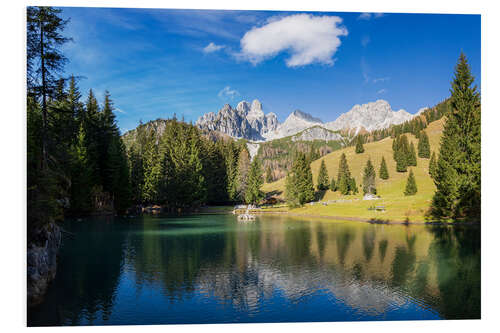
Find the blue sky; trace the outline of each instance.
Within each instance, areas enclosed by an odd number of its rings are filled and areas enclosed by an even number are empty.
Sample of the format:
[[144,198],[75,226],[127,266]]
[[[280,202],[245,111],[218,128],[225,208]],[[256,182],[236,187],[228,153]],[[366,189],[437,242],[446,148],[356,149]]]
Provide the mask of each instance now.
[[193,122],[204,113],[219,110],[226,102],[234,106],[241,100],[260,99],[265,113],[275,112],[281,122],[296,108],[327,121],[332,121],[355,105],[382,99],[388,100],[394,110],[404,109],[413,114],[424,106],[431,106],[448,97],[454,66],[461,51],[466,54],[480,89],[480,15],[385,14],[318,12],[218,11],[147,9],[63,8],[63,16],[71,19],[65,32],[75,40],[62,49],[70,61],[66,66],[66,73],[83,76],[79,83],[84,98],[92,87],[101,103],[105,89],[109,90],[116,107],[117,120],[122,132],[136,127],[139,122],[176,115]]

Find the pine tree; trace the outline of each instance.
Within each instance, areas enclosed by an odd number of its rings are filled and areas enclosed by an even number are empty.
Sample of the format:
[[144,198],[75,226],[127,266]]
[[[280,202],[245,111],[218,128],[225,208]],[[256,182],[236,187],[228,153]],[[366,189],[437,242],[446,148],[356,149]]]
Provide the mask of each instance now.
[[356,154],[364,153],[363,140],[360,134],[359,136],[358,134],[357,138],[355,150]]
[[481,108],[480,97],[476,86],[472,87],[474,78],[471,74],[465,55],[462,53],[455,68],[455,76],[452,83],[451,96],[451,111],[447,113],[447,121],[444,127],[434,180],[437,189],[433,198],[432,207],[433,215],[438,218],[447,217],[457,218],[468,217],[481,217],[481,148],[481,131],[480,127],[481,117]]
[[437,163],[436,156],[435,152],[433,152],[429,163],[429,174],[433,180],[434,178],[435,180],[437,169]]
[[335,179],[333,176],[330,183],[330,190],[334,192],[337,190]]
[[237,177],[237,190],[238,196],[240,200],[244,200],[247,188],[248,182],[248,174],[250,167],[250,157],[247,149],[245,148],[240,151],[238,160]]
[[418,157],[423,158],[430,158],[430,145],[428,136],[426,132],[425,131],[421,131],[419,136],[418,147]]
[[323,191],[328,189],[329,187],[329,180],[328,173],[326,167],[325,161],[323,160],[322,160],[319,171],[317,181],[317,188],[319,191]]
[[383,156],[382,159],[379,172],[379,177],[384,180],[387,180],[389,177],[389,175],[385,159]]
[[413,170],[410,170],[410,172],[407,181],[406,187],[404,193],[405,196],[409,196],[414,195],[417,193],[417,187],[415,179],[413,172]]
[[59,79],[55,76],[63,71],[63,67],[67,60],[60,50],[63,45],[71,39],[63,36],[63,31],[68,21],[60,18],[61,9],[56,9],[52,7],[39,7],[27,7],[27,82],[28,94],[37,99],[41,99],[42,126],[41,135],[42,159],[42,168],[47,168],[48,156],[48,124],[49,120],[47,100],[55,95]]
[[70,206],[73,213],[80,214],[84,214],[88,213],[92,210],[91,191],[91,171],[93,166],[90,163],[87,152],[85,133],[83,126],[80,126],[77,138],[72,150],[72,158],[71,181],[72,184],[70,194]]
[[403,150],[402,149],[398,149],[395,153],[396,169],[397,172],[406,172],[407,170],[407,161],[406,156]]
[[375,176],[376,176],[374,167],[373,166],[370,159],[368,159],[367,163],[364,169],[363,182],[363,194],[367,194],[368,193],[372,194],[376,194]]
[[263,178],[261,166],[258,159],[254,159],[250,166],[250,170],[248,176],[248,184],[247,189],[245,195],[245,202],[248,204],[257,204],[264,196],[263,192],[260,189],[263,183]]
[[357,187],[353,185],[353,179],[349,170],[345,153],[344,152],[341,156],[339,163],[339,167],[337,179],[337,188],[343,195],[347,195],[353,192],[357,191]]
[[411,142],[408,157],[408,166],[417,166],[417,160],[415,148],[413,142]]
[[286,184],[286,199],[289,205],[293,207],[294,206],[303,205],[304,203],[312,201],[314,198],[314,190],[311,169],[305,154],[298,152],[296,155],[291,172],[287,175]]
[[266,170],[266,183],[271,183],[273,181],[273,177],[272,172],[270,165],[269,164]]

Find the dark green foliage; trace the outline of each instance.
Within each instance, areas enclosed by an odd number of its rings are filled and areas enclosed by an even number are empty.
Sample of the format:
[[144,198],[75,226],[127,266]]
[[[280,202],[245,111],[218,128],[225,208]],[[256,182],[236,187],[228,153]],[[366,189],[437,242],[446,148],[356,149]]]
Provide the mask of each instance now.
[[361,135],[358,135],[356,139],[356,145],[355,150],[356,154],[364,153],[365,149],[364,151],[363,143],[363,139]]
[[406,156],[402,150],[398,150],[395,152],[396,170],[398,172],[406,172],[407,170],[407,161]]
[[266,183],[269,183],[273,182],[273,178],[272,171],[270,166],[268,166],[266,170]]
[[406,187],[404,193],[405,196],[409,196],[414,195],[417,193],[417,187],[415,179],[413,172],[413,170],[410,170],[410,172],[407,181]]
[[319,191],[323,191],[328,189],[330,185],[329,182],[329,178],[328,174],[324,160],[322,160],[321,163],[318,175],[317,182],[317,188]]
[[462,53],[455,68],[455,76],[452,83],[451,96],[451,110],[448,114],[442,137],[434,180],[437,188],[432,203],[432,214],[439,218],[478,218],[481,214],[481,151],[480,147],[481,139],[481,131],[480,127],[481,117],[481,108],[480,97],[476,86],[472,87],[474,78],[471,74],[465,55]]
[[437,171],[437,161],[435,152],[433,152],[429,163],[429,174],[433,180],[434,179],[435,179]]
[[72,162],[71,175],[72,183],[70,195],[70,206],[72,211],[76,213],[85,214],[92,212],[91,190],[92,192],[91,176],[90,171],[92,170],[93,166],[89,160],[86,145],[86,135],[83,126],[80,126],[79,132],[75,143],[72,150]]
[[337,188],[336,184],[335,179],[333,176],[331,179],[330,186],[330,190],[335,192],[336,190],[337,192]]
[[240,152],[238,159],[237,176],[237,188],[238,198],[243,201],[244,201],[248,183],[248,175],[250,167],[250,156],[245,146]]
[[418,157],[423,158],[430,158],[430,145],[428,136],[426,132],[425,131],[421,131],[419,136],[418,147]]
[[379,177],[384,180],[387,180],[389,177],[389,175],[385,159],[383,156],[382,159],[379,171]]
[[260,189],[263,183],[263,179],[262,170],[259,160],[255,159],[251,162],[250,170],[248,176],[248,184],[247,189],[245,195],[245,202],[248,204],[256,204],[263,199],[264,193]]
[[368,159],[367,163],[364,169],[363,182],[363,194],[367,194],[368,193],[372,194],[376,194],[376,190],[375,177],[376,177],[375,170],[372,163],[370,159]]
[[357,193],[357,189],[354,178],[352,177],[348,166],[346,156],[344,152],[341,156],[339,163],[339,168],[337,178],[337,188],[343,195],[347,195],[353,193]]
[[413,142],[410,145],[409,153],[408,154],[407,158],[408,166],[417,166],[417,160],[415,148]]
[[291,172],[288,175],[286,181],[286,191],[285,195],[287,201],[290,206],[302,205],[313,200],[314,198],[314,191],[311,168],[304,153],[297,153]]

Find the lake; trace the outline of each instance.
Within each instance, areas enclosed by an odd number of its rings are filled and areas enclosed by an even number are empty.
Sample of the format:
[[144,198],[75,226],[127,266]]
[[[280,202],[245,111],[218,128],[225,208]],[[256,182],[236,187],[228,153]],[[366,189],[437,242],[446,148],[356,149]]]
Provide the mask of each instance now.
[[59,258],[57,275],[41,305],[28,311],[28,326],[67,325],[98,325],[273,322],[460,319],[480,318],[480,227],[473,226],[375,225],[357,222],[344,222],[283,216],[259,216],[255,222],[239,222],[230,213],[179,217],[98,218],[66,221],[62,227],[76,235],[65,235]]

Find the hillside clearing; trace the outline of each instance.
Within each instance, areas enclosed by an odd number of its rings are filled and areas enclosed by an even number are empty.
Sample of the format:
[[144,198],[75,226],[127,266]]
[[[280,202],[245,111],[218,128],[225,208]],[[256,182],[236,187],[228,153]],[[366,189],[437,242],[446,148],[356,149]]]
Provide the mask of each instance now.
[[[420,222],[425,221],[425,215],[429,208],[435,190],[435,186],[428,173],[429,159],[417,158],[417,166],[408,168],[408,172],[402,173],[396,172],[396,164],[393,158],[392,143],[393,139],[389,137],[377,142],[364,144],[365,152],[361,154],[355,154],[355,146],[335,151],[311,163],[311,166],[315,187],[321,161],[325,161],[329,177],[337,177],[339,159],[341,154],[345,152],[351,173],[359,188],[359,194],[343,196],[339,193],[328,190],[319,194],[319,202],[331,202],[327,205],[319,203],[313,205],[307,204],[301,208],[287,209],[290,213],[323,216],[353,217],[389,221],[399,221]],[[376,183],[377,193],[382,198],[378,200],[362,200],[363,195],[361,186],[362,184],[363,170],[370,157],[377,173]],[[438,153],[440,139],[443,128],[444,118],[429,124],[425,130],[429,137],[431,151]],[[264,184],[262,190],[268,194],[284,199],[285,177],[275,182]],[[410,168],[414,171],[418,190],[417,195],[404,197],[404,191]],[[381,180],[378,176],[381,160],[384,155],[389,172],[389,180]],[[413,142],[416,148],[418,141],[413,134],[406,134],[410,143]],[[375,206],[385,206],[385,211],[368,210]]]

